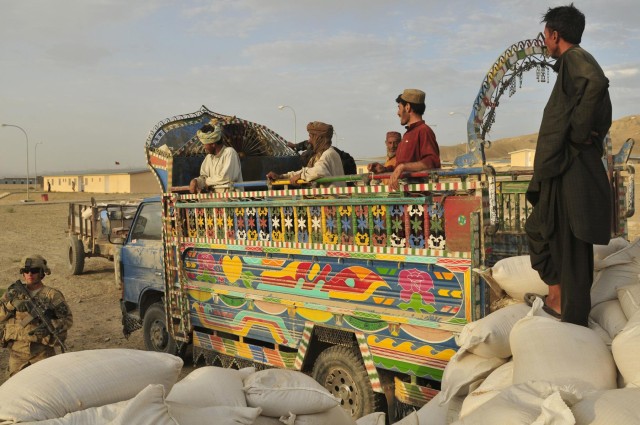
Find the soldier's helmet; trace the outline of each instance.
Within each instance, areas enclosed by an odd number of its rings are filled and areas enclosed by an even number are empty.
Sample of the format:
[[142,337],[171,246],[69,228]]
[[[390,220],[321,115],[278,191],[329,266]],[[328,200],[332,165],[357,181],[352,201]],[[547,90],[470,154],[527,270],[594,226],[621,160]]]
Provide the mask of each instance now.
[[35,254],[25,256],[22,261],[22,266],[20,270],[21,274],[26,272],[34,268],[39,268],[41,276],[47,275],[51,275],[51,269],[47,266],[47,262],[41,255]]

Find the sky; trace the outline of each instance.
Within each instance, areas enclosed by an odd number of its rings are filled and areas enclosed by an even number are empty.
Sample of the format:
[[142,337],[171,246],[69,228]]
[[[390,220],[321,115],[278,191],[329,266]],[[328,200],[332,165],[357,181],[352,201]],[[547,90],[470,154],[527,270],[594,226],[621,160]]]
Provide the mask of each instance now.
[[[404,131],[398,120],[395,99],[405,88],[420,88],[427,93],[425,121],[433,127],[440,146],[466,142],[466,121],[486,73],[503,52],[517,41],[536,38],[543,28],[540,17],[548,8],[568,3],[555,1],[496,0],[481,2],[454,0],[387,1],[283,0],[0,0],[0,123],[22,127],[0,127],[0,177],[26,176],[28,145],[30,175],[96,169],[145,168],[144,144],[150,130],[163,119],[199,110],[202,105],[216,112],[263,124],[290,141],[307,139],[306,123],[319,120],[334,125],[334,144],[361,160],[383,156],[386,131]],[[581,45],[596,57],[609,79],[614,119],[640,113],[640,31],[637,24],[640,8],[638,0],[580,0],[573,2],[586,16],[587,24]],[[488,140],[536,133],[552,84],[537,82],[533,71],[526,74],[522,86],[513,97],[503,96]]]

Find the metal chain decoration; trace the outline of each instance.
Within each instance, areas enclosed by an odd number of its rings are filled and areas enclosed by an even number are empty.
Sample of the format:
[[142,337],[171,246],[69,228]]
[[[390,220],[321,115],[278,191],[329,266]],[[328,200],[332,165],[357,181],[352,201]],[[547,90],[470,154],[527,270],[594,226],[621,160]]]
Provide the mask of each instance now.
[[548,61],[547,53],[542,34],[539,34],[537,38],[518,42],[509,47],[498,59],[493,65],[483,81],[479,92],[474,102],[467,126],[469,153],[459,156],[454,160],[454,164],[459,167],[466,167],[485,163],[484,147],[490,147],[490,143],[486,137],[495,121],[497,108],[502,95],[508,88],[509,96],[515,95],[517,89],[516,80],[519,79],[521,88],[523,74],[535,67],[536,71],[536,77],[539,82],[549,82],[549,69],[553,63]]

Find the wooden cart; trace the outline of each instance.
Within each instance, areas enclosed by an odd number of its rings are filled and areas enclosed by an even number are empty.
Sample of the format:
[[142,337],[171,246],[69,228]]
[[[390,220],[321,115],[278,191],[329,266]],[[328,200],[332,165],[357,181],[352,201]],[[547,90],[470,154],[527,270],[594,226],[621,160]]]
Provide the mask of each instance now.
[[69,203],[67,250],[68,266],[69,274],[78,275],[82,273],[84,268],[85,258],[100,257],[113,261],[116,248],[121,244],[129,229],[136,210],[140,201],[129,201],[125,203],[103,203],[97,204],[92,197],[91,203]]

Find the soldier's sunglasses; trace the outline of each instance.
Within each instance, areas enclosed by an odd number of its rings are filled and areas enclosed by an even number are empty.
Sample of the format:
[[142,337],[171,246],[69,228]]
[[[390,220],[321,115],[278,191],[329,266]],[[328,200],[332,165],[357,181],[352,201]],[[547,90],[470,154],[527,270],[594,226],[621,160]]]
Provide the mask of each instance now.
[[38,267],[32,267],[30,268],[23,268],[19,271],[24,274],[30,273],[33,274],[39,274],[42,272],[42,268]]

